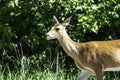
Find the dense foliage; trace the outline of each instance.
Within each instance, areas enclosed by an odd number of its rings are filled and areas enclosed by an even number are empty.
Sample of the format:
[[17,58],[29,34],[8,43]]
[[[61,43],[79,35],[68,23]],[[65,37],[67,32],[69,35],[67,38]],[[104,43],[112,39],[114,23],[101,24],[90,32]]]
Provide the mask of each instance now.
[[67,17],[72,16],[72,19],[70,24],[67,28],[68,32],[72,39],[73,39],[78,42],[82,42],[94,40],[101,40],[116,39],[120,38],[120,0],[65,0],[67,1],[61,0],[0,0],[0,53],[1,65],[10,64],[10,67],[16,65],[18,65],[19,61],[19,59],[23,57],[23,56],[28,57],[32,60],[36,60],[36,62],[30,62],[34,68],[35,64],[39,64],[39,67],[44,68],[46,68],[51,65],[56,65],[54,66],[55,68],[58,64],[57,63],[64,65],[60,67],[65,67],[65,68],[70,70],[71,71],[76,70],[73,68],[73,64],[72,64],[68,62],[69,60],[73,61],[67,56],[66,58],[66,55],[63,50],[59,47],[57,42],[53,40],[54,41],[46,41],[44,35],[51,27],[53,24],[54,26],[52,19],[53,15],[54,15],[58,18],[60,22],[64,21]]

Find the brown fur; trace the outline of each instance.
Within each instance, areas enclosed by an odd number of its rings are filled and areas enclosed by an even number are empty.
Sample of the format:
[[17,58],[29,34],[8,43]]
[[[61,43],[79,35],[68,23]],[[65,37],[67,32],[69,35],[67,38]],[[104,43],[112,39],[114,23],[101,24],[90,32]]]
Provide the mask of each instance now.
[[[104,64],[104,68],[111,67],[113,67],[120,66],[120,58],[116,58],[119,56],[114,53],[118,50],[120,50],[120,40],[113,40],[109,41],[97,41],[82,43],[78,43],[77,45],[80,51],[79,54],[80,57],[82,53],[82,57],[84,57],[86,63],[87,61],[89,64],[90,61],[95,62],[102,62],[100,63]],[[82,48],[79,48],[80,47]]]

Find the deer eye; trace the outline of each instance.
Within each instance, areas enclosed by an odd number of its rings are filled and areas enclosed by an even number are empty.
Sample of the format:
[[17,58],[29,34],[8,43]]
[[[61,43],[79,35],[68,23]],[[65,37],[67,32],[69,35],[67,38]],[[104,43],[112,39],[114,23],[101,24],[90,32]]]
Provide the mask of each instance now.
[[54,29],[57,31],[58,31],[61,29],[59,28]]

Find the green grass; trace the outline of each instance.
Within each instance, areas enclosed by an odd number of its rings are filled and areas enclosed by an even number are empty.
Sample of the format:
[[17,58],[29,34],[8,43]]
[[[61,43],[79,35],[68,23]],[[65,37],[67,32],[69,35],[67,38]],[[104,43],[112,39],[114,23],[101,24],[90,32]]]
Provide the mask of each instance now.
[[[15,65],[14,69],[10,70],[12,69],[7,65],[9,64],[0,65],[0,80],[75,80],[76,76],[77,75],[72,75],[72,73],[69,73],[71,74],[64,72],[66,71],[60,68],[57,69],[57,71],[53,71],[51,68],[54,68],[52,67],[50,68],[50,67],[43,69],[41,68],[39,64],[37,64],[38,62],[34,60],[34,61],[29,58],[23,56],[20,61],[19,59],[17,62],[18,62],[16,66]],[[34,66],[33,68],[33,65],[31,65],[31,62],[32,62],[37,65]],[[18,65],[19,63],[19,67]]]
[[[5,73],[4,70],[6,69],[2,70],[1,69],[0,76],[0,80],[75,80],[77,75],[79,74],[79,73],[75,75],[69,74],[64,72],[64,70],[60,70],[59,68],[59,71],[57,73],[53,72],[48,68],[49,69],[43,70],[44,71],[34,69],[33,71],[29,72],[29,69],[28,71],[29,68],[25,68],[25,64],[23,68],[22,66],[21,69],[20,69],[16,71],[17,70],[11,71],[10,72],[9,67],[6,66],[5,68],[8,70],[6,74],[3,73]],[[111,77],[106,75],[104,76],[104,80],[120,80],[118,77],[113,78],[109,78]],[[89,80],[96,80],[95,76],[93,76],[88,79]],[[2,67],[1,65],[0,67]]]
[[19,71],[14,72],[16,71],[9,71],[5,74],[2,73],[4,72],[0,72],[0,80],[75,80],[75,76],[67,75],[66,76],[66,72],[65,74],[61,69],[58,73],[54,73],[52,72],[48,69],[47,69],[43,71],[38,70],[34,70],[32,73],[28,72],[29,71],[21,68],[21,70]]
[[[59,66],[57,69],[54,69],[55,71],[54,70],[53,72],[53,68],[57,68],[52,66],[51,68],[52,63],[47,65],[49,67],[47,67],[43,69],[42,69],[40,65],[38,64],[40,60],[33,60],[30,58],[25,57],[23,56],[20,60],[16,61],[18,62],[14,69],[10,70],[12,69],[7,65],[9,64],[0,65],[0,80],[75,80],[76,78],[80,73],[80,72],[78,69],[75,74],[73,71],[69,72],[67,72],[63,67],[62,70]],[[119,72],[115,72],[111,73],[114,75],[110,76],[111,74],[110,72],[110,75],[108,71],[107,74],[105,72],[104,79],[105,80],[120,80],[120,78],[117,76],[119,76]],[[88,79],[89,80],[96,80],[96,78],[97,77],[93,76]],[[34,66],[32,65],[34,62]],[[19,63],[19,67],[18,65]]]

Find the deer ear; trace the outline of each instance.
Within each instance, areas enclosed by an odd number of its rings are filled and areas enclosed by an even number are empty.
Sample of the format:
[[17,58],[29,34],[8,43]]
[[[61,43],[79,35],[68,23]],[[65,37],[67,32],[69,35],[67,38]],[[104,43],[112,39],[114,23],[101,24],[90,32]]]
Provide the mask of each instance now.
[[68,26],[71,20],[72,16],[68,17],[62,24],[65,26]]
[[53,16],[53,19],[55,24],[59,24],[59,22],[55,16]]

